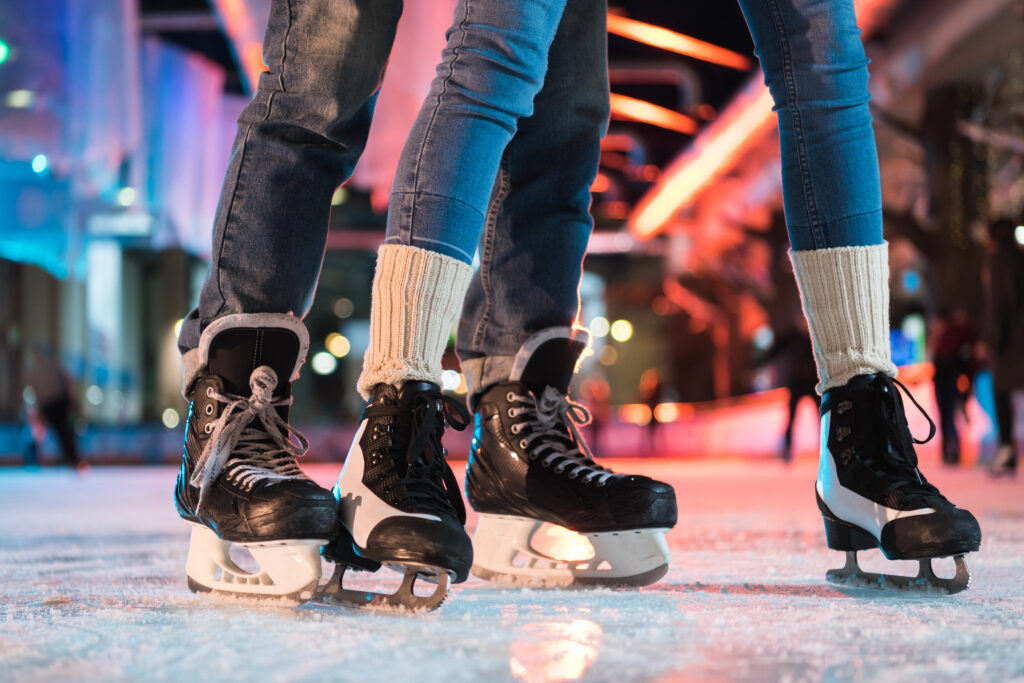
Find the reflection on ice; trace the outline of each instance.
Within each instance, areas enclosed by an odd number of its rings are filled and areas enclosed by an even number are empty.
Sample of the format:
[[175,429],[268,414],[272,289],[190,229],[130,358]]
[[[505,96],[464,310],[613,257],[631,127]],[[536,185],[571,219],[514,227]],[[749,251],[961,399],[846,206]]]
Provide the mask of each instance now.
[[512,675],[516,678],[533,683],[576,680],[581,678],[598,657],[603,631],[599,624],[589,620],[579,619],[569,622],[533,622],[525,625],[510,646],[511,655],[509,664]]
[[593,558],[595,553],[593,546],[586,537],[562,526],[544,523],[534,534],[530,541],[532,549],[543,555],[556,560],[565,562],[584,561]]

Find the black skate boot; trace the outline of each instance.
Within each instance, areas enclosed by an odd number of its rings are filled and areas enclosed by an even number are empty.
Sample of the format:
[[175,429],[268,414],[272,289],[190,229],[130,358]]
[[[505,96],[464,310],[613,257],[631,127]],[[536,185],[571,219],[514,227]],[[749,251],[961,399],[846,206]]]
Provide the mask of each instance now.
[[[470,416],[458,402],[442,394],[437,384],[410,380],[399,389],[385,383],[374,386],[360,426],[334,490],[342,528],[336,541],[324,549],[324,556],[339,566],[324,592],[325,597],[348,605],[416,611],[437,609],[444,600],[449,584],[466,581],[472,561],[472,544],[465,531],[466,512],[456,479],[445,459],[447,452],[440,443],[446,424],[458,430],[466,428]],[[382,564],[405,574],[401,588],[391,595],[349,590],[341,585],[345,569],[376,571]],[[429,597],[416,596],[412,589],[418,576],[438,585]]]
[[[306,439],[288,424],[288,407],[291,403],[290,378],[296,374],[308,347],[308,337],[302,322],[291,316],[275,314],[230,315],[213,322],[204,332],[197,352],[202,370],[189,389],[190,409],[187,422],[183,459],[174,497],[179,515],[193,526],[187,562],[188,585],[194,592],[246,597],[284,604],[300,604],[312,598],[321,574],[319,549],[337,533],[336,504],[330,492],[314,483],[299,469],[295,458],[306,451]],[[260,568],[255,574],[243,570],[228,555],[232,543],[246,548]]]
[[641,476],[618,474],[596,464],[576,425],[590,420],[586,408],[568,399],[567,392],[577,361],[587,345],[569,328],[551,328],[531,337],[517,355],[510,381],[493,386],[481,396],[475,409],[475,431],[467,473],[467,498],[480,517],[474,537],[474,574],[487,580],[510,585],[540,587],[593,586],[641,586],[655,582],[667,572],[670,555],[663,534],[677,523],[675,491],[669,485]]
[[[914,444],[927,442],[936,432],[932,421],[929,437],[919,442],[911,437],[898,387],[913,399],[902,384],[883,374],[857,376],[846,385],[827,391],[822,400],[822,446],[816,490],[817,501],[824,518],[828,547],[848,553],[845,567],[827,572],[828,581],[862,587],[889,588],[954,594],[968,587],[970,575],[962,555],[979,549],[982,534],[974,515],[950,503],[918,470]],[[857,564],[856,551],[877,547],[890,560],[920,560],[920,574],[916,577],[864,573]],[[936,577],[931,566],[931,558],[954,556],[957,576],[950,579]]]

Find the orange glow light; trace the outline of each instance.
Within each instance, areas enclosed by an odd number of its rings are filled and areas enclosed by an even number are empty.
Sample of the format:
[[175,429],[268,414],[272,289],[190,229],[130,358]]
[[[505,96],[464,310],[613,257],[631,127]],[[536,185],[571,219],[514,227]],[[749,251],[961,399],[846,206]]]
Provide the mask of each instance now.
[[590,189],[592,193],[601,193],[607,191],[610,186],[610,180],[604,173],[598,173],[593,182]]
[[620,407],[619,412],[619,419],[623,422],[640,426],[646,425],[650,423],[652,416],[650,407],[645,404],[637,404],[625,404]]
[[629,226],[634,235],[642,239],[650,238],[662,229],[675,213],[722,173],[730,168],[733,161],[757,135],[774,123],[773,103],[769,90],[760,84],[758,91],[747,106],[726,111],[733,116],[723,115],[696,141],[693,146],[666,169],[659,184],[640,200]]
[[[775,123],[770,93],[758,75],[751,78],[746,87],[732,100],[716,122],[707,127],[688,149],[665,170],[659,183],[642,198],[629,224],[630,231],[639,239],[647,239],[661,231],[676,212],[692,203],[699,194],[719,176],[732,168],[737,158]],[[865,39],[881,26],[895,4],[895,0],[854,0],[855,13]],[[620,25],[622,18],[609,16],[609,25]]]
[[655,47],[667,50],[690,57],[742,71],[750,70],[752,64],[749,58],[739,53],[660,27],[609,13],[607,21],[609,33],[623,37]]
[[561,526],[547,523],[531,538],[530,543],[534,550],[555,560],[567,562],[584,561],[592,559],[595,554],[593,546],[585,536]]
[[694,134],[697,129],[697,123],[693,118],[672,110],[641,100],[617,94],[611,92],[610,97],[611,112],[613,117],[647,123],[686,134]]

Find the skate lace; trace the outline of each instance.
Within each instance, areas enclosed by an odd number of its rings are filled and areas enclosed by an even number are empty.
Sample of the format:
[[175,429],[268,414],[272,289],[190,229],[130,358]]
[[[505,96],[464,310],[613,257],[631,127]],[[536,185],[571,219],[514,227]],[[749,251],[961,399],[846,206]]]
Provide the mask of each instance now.
[[[857,431],[864,434],[865,448],[856,449],[862,454],[861,460],[877,474],[885,478],[892,494],[901,490],[909,496],[929,496],[940,495],[938,490],[925,480],[918,469],[918,459],[914,445],[926,443],[936,434],[936,426],[927,413],[904,384],[886,375],[878,375],[872,390],[878,400],[878,407],[868,409],[868,424]],[[905,394],[929,423],[929,434],[923,439],[916,439],[911,433],[905,415],[905,409],[899,389]]]
[[464,430],[471,420],[469,414],[459,401],[438,391],[427,390],[419,393],[413,398],[411,409],[407,406],[387,403],[368,405],[363,416],[371,420],[379,417],[390,418],[388,453],[394,461],[400,477],[397,483],[402,486],[416,511],[447,515],[454,512],[461,523],[465,524],[466,512],[456,478],[445,458],[447,452],[440,441],[446,424],[459,432]]
[[196,465],[190,483],[200,489],[199,508],[203,508],[212,485],[227,467],[227,481],[249,490],[258,482],[299,478],[304,476],[296,461],[308,448],[308,440],[278,414],[277,407],[292,405],[292,397],[274,399],[273,392],[277,384],[277,374],[266,365],[254,369],[250,378],[251,396],[246,397],[229,393],[220,394],[209,387],[206,395],[226,405],[218,419],[207,427],[210,435]]
[[584,425],[590,422],[590,413],[584,406],[571,400],[553,387],[547,386],[539,399],[530,390],[521,395],[509,390],[506,400],[520,404],[509,409],[508,413],[513,419],[524,418],[511,426],[512,434],[524,433],[519,443],[520,447],[527,451],[531,460],[539,460],[543,467],[552,467],[556,475],[568,470],[570,479],[580,478],[583,484],[594,482],[599,486],[605,486],[611,478],[621,476],[597,464],[576,425]]

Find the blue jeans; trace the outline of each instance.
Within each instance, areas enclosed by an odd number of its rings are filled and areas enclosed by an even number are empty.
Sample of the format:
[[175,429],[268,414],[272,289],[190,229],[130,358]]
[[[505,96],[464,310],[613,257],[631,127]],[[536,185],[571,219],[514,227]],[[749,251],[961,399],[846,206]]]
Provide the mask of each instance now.
[[397,172],[389,209],[387,242],[427,248],[470,263],[479,247],[480,267],[469,288],[458,330],[456,347],[471,395],[509,377],[516,352],[530,335],[545,328],[572,325],[578,313],[578,287],[584,254],[592,227],[590,187],[597,172],[601,140],[609,118],[605,16],[604,0],[523,0],[512,4],[483,0],[460,0],[437,74],[405,146]]
[[233,313],[292,313],[304,317],[311,305],[325,252],[331,197],[336,187],[350,176],[365,145],[375,101],[402,8],[402,0],[273,0],[262,52],[268,71],[261,74],[254,97],[242,112],[215,220],[211,266],[200,293],[199,304],[185,319],[177,343],[182,354],[198,347],[201,332],[212,320]]
[[[417,219],[401,223],[389,217],[389,242],[396,225],[436,225],[437,231],[411,243],[469,260],[479,241],[481,263],[467,297],[459,333],[459,350],[471,381],[484,375],[483,358],[496,358],[487,368],[507,377],[512,358],[524,340],[539,329],[573,324],[578,308],[577,288],[591,225],[589,188],[598,169],[599,143],[609,118],[604,0],[532,0],[520,3],[462,0],[430,95],[408,141],[398,173],[397,193],[403,178],[419,178],[415,194],[392,202],[392,215],[404,205]],[[197,347],[201,331],[214,319],[232,313],[308,312],[322,263],[332,190],[349,176],[364,146],[374,103],[401,10],[401,0],[274,0],[264,44],[264,60],[270,71],[262,75],[254,99],[242,113],[214,230],[213,259],[196,308],[187,316],[178,341],[182,354]],[[438,125],[454,120],[442,110],[442,102],[473,122],[455,133]],[[411,171],[408,157],[419,140],[423,150]],[[462,237],[451,241],[458,249],[445,251],[451,224]]]
[[877,153],[868,102],[868,63],[857,27],[852,0],[739,0],[778,113],[782,162],[784,202],[792,249],[805,250],[882,244],[882,206]]

